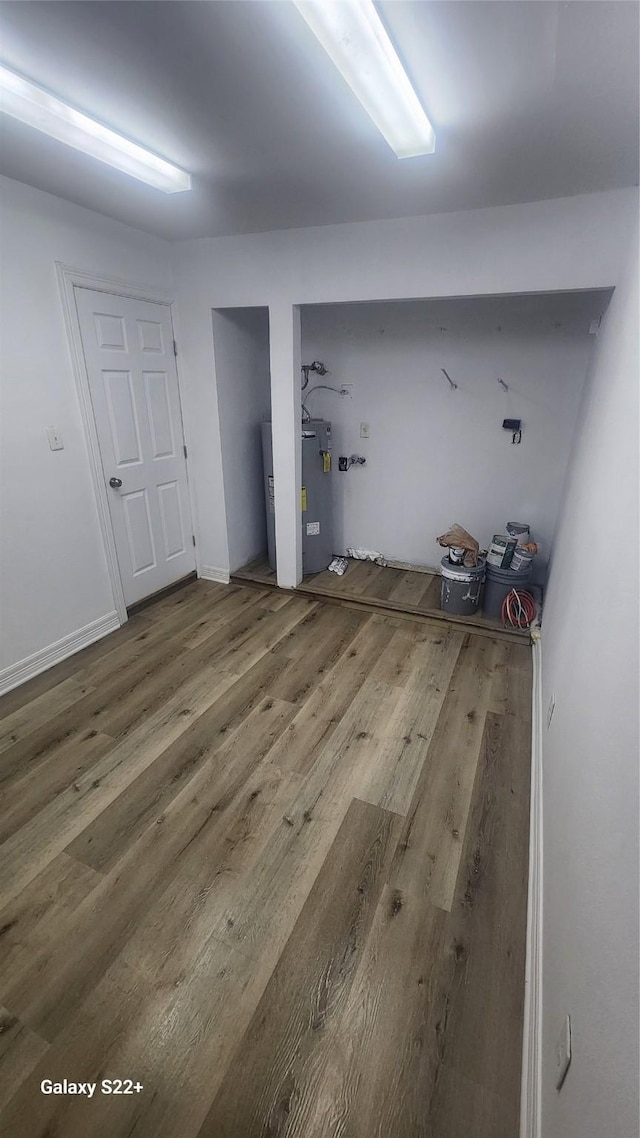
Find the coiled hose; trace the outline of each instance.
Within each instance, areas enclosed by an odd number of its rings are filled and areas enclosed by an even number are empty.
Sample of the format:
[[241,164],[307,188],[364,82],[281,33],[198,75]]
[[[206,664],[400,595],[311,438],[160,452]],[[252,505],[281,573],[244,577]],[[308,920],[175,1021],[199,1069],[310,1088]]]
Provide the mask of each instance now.
[[501,610],[502,621],[505,626],[509,625],[514,628],[525,629],[530,627],[536,617],[536,603],[532,594],[523,590],[518,590],[514,588],[508,593],[503,602]]

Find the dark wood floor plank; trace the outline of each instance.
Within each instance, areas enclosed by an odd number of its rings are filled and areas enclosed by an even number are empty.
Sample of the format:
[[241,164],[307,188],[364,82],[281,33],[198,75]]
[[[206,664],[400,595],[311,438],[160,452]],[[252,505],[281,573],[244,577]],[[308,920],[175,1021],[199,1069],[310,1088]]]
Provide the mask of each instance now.
[[275,697],[300,705],[338,661],[362,627],[367,618],[361,614],[342,609],[334,618],[324,606],[316,609],[282,641],[282,649],[291,656],[292,663],[282,674],[271,690]]
[[13,1015],[4,1008],[0,1007],[0,1111],[13,1096],[16,1090],[25,1080],[49,1048],[49,1044],[27,1028]]
[[185,620],[187,611],[192,605],[201,607],[205,601],[212,605],[221,591],[227,589],[239,590],[239,586],[225,586],[203,581],[196,581],[162,601],[156,603],[148,610],[135,614],[120,628],[58,664],[0,697],[0,721],[72,676],[89,681],[88,672],[93,666],[96,678],[110,673],[126,662],[136,647],[143,646],[147,640],[153,641],[154,630],[160,636],[160,617],[162,617],[165,638],[171,621]]
[[407,571],[402,573],[389,594],[389,598],[399,603],[403,603],[413,607],[419,606],[428,585],[431,581],[431,575],[414,571]]
[[63,849],[186,729],[189,723],[198,719],[234,681],[234,676],[214,668],[203,669],[184,685],[166,705],[142,723],[81,776],[70,784],[3,844],[0,866],[0,905],[6,905]]
[[[529,643],[529,632],[505,627],[500,620],[485,616],[481,609],[469,616],[460,616],[441,611],[441,575],[422,570],[410,571],[396,568],[392,565],[380,566],[373,562],[351,560],[345,575],[339,576],[327,570],[305,577],[298,587],[290,591],[296,594],[303,593],[317,600],[327,600],[334,604],[349,605],[369,611],[392,612],[411,617],[455,624],[462,629],[512,642]],[[239,584],[244,581],[276,588],[275,579],[266,562],[258,560],[250,566],[236,570],[232,579]]]
[[440,1138],[445,1135],[449,1138],[517,1138],[518,1128],[514,1126],[514,1114],[508,1096],[493,1094],[456,1071],[451,1071],[443,1062],[438,1069],[438,1078],[430,1105],[430,1122],[432,1138]]
[[[348,572],[342,577],[336,577],[337,584],[341,589],[348,583],[348,591],[357,594],[363,594],[368,588],[370,596],[376,595],[370,586],[382,577],[382,567],[374,562],[370,561],[350,562]],[[349,582],[345,581],[348,574]]]
[[[297,776],[281,771],[267,763],[256,766],[248,761],[233,770],[224,787],[219,779],[201,780],[197,792],[200,803],[207,803],[212,817],[194,836],[188,848],[166,879],[162,890],[146,907],[123,951],[124,956],[152,978],[178,983],[191,969],[212,935],[222,942],[231,941],[232,926],[219,920],[232,902],[239,882],[250,867],[255,865],[262,849],[288,809],[298,782]],[[270,956],[274,967],[278,953],[277,942],[264,937],[259,963],[263,968]]]
[[[151,605],[119,631],[6,698],[5,748],[0,769],[0,1132],[27,1138],[197,1138],[197,1134],[276,1134],[294,1138],[510,1138],[516,1133],[524,962],[532,655],[526,640],[408,611],[420,587],[432,593],[438,578],[359,562],[346,573],[358,593],[345,593],[345,579],[320,573],[300,591],[272,589],[258,562],[252,586],[193,583]],[[140,1078],[145,1090],[138,1096],[84,1100],[41,1095],[41,1077],[89,1079],[125,1075]],[[327,604],[314,590],[325,580],[332,593]]]
[[[243,599],[243,590],[236,586],[225,587],[202,582],[199,588],[185,589],[175,596],[180,598],[170,605],[170,597],[129,620],[117,637],[131,625],[138,628],[137,634],[124,642],[111,645],[108,640],[102,654],[95,653],[80,661],[82,666],[76,674],[96,684],[101,684],[121,670],[130,668],[143,658],[149,659],[149,650],[175,640],[174,647],[175,653],[188,640],[180,634],[196,631],[204,621],[213,632],[217,621],[237,615],[238,597]],[[266,594],[264,590],[256,593],[255,604],[259,602]],[[79,659],[86,654],[81,652]]]
[[[154,912],[154,899],[164,896],[184,857],[192,868],[186,872],[186,886],[181,887],[170,917],[178,922],[167,924],[165,902],[159,905],[164,914],[162,936],[183,934],[192,909],[198,910],[207,891],[199,892],[198,867],[204,871],[204,882],[224,873],[224,861],[233,843],[246,842],[249,812],[260,815],[265,797],[257,787],[247,794],[247,804],[242,796],[243,787],[260,762],[261,750],[268,749],[270,729],[281,729],[294,708],[266,698],[247,716],[212,770],[201,766],[165,809],[150,822],[136,843],[127,847],[109,873],[72,918],[78,936],[77,943],[68,945],[68,929],[61,921],[57,942],[41,953],[34,964],[29,963],[7,991],[8,1006],[22,1011],[23,1018],[47,1038],[53,1038],[66,1017],[130,938],[136,926],[146,930],[145,914]],[[193,934],[184,940],[192,955],[200,949]],[[164,940],[153,934],[152,939],[154,952]],[[204,925],[208,937],[212,922],[209,918]],[[244,708],[249,703],[244,690]],[[238,811],[242,820],[235,824]],[[140,949],[135,956],[139,966]],[[33,988],[36,975],[40,983]]]
[[353,1138],[453,1138],[446,1132],[430,1128],[430,1106],[437,1083],[439,1064],[439,1037],[446,1023],[447,995],[434,981],[434,970],[441,960],[445,945],[446,915],[421,896],[394,889],[392,879],[383,889],[344,1007],[325,1035],[322,1060],[323,1077],[307,1095],[305,1126],[298,1130],[282,1129],[282,1134],[343,1134]]
[[503,643],[500,648],[492,686],[492,693],[489,710],[499,713],[508,713],[517,715],[524,723],[530,724],[531,716],[532,656],[528,645],[512,643]]
[[143,1104],[138,1096],[104,1096],[98,1093],[91,1099],[83,1096],[54,1096],[41,1094],[40,1083],[44,1077],[61,1083],[63,1079],[98,1082],[103,1078],[130,1077],[144,1081],[147,1064],[141,1056],[132,1065],[131,1036],[138,1029],[143,1008],[150,1014],[157,994],[132,970],[117,962],[98,982],[77,1016],[71,1019],[55,1045],[49,1049],[15,1092],[0,1117],[0,1127],[5,1134],[34,1136],[55,1135],[66,1138],[123,1138],[134,1131],[137,1114]]
[[452,907],[485,725],[485,719],[491,696],[497,645],[491,639],[468,636],[460,651],[414,793],[398,848],[395,878],[399,888],[420,888],[435,906],[448,910]]
[[[223,657],[238,649],[254,636],[257,622],[261,620],[275,627],[275,619],[269,620],[270,614],[261,607],[261,598],[249,605],[245,596],[242,608],[227,606],[221,618],[215,616],[215,609],[210,618],[202,619],[198,617],[179,630],[168,635],[166,643],[170,651],[160,647],[143,675],[137,674],[135,680],[116,702],[110,701],[92,714],[94,726],[117,738],[123,735],[145,715],[152,713],[174,695],[181,685],[203,667],[222,662]],[[220,607],[224,608],[226,600],[232,603],[236,598],[225,598]],[[280,622],[289,625],[281,615]]]
[[149,628],[153,622],[153,616],[149,614],[139,614],[129,619],[123,626],[69,657],[1,696],[0,701],[0,720],[4,718],[79,672],[90,662],[103,658],[108,653],[136,638],[142,631]]
[[[229,755],[240,750],[246,762],[241,768],[246,779],[246,763],[250,763],[253,771],[296,713],[293,705],[262,695],[273,673],[256,669],[229,689],[228,698],[219,700],[206,712],[104,810],[68,847],[67,852],[94,868],[104,872],[112,868],[128,849],[203,766],[215,760],[214,769],[217,773]],[[224,778],[217,774],[221,787]]]
[[363,597],[372,596],[380,600],[385,600],[389,599],[391,595],[399,584],[405,574],[400,570],[389,567],[385,567],[383,572],[379,574],[371,581],[367,585],[363,591]]
[[[406,654],[411,667],[403,674],[405,699],[399,706],[388,724],[386,744],[382,752],[375,755],[375,766],[366,784],[358,793],[366,800],[403,814],[410,809],[414,792],[432,740],[464,640],[461,633],[449,630],[439,637],[419,639],[417,645],[419,650]],[[371,682],[377,682],[378,666],[373,669]]]
[[[145,697],[160,699],[156,679],[165,665],[170,669],[175,668],[183,640],[200,618],[202,605],[208,603],[208,594],[199,601],[200,608],[193,612],[193,604],[189,606],[193,620],[176,629],[162,621],[156,629],[143,628],[125,647],[126,651],[122,655],[122,646],[106,655],[106,661],[116,653],[116,661],[111,660],[103,673],[98,660],[83,671],[91,681],[87,694],[67,708],[63,699],[57,704],[57,687],[48,693],[56,712],[52,716],[5,752],[0,763],[0,783],[5,785],[40,764],[53,758],[58,747],[88,727],[107,734],[122,733],[136,721],[140,708],[145,706]],[[23,711],[27,716],[31,705],[27,705]],[[146,680],[147,684],[140,696],[140,689]],[[169,671],[169,683],[174,675]]]
[[504,1100],[506,1113],[503,1128],[517,1133],[521,1060],[521,1037],[513,1033],[513,1024],[522,1021],[527,893],[528,843],[521,839],[527,828],[529,804],[529,740],[515,716],[488,714],[481,757],[448,934],[451,957],[455,962],[443,1059],[451,1069]]
[[266,609],[258,613],[258,620],[262,622],[258,628],[254,626],[249,635],[237,639],[219,650],[218,659],[232,668],[239,674],[249,669],[265,654],[277,645],[315,609],[317,603],[307,598],[293,597],[289,604],[274,611]]
[[3,980],[1,989],[7,1006],[45,1039],[53,1041],[72,1017],[82,1002],[99,983],[134,931],[141,915],[166,888],[169,876],[177,871],[180,859],[193,841],[211,821],[215,812],[187,787],[174,800],[156,824],[148,827],[135,845],[129,849],[111,872],[102,877],[74,912],[65,920],[61,915],[54,937],[43,946],[34,959],[26,960],[21,969],[15,968],[10,984]]
[[[299,588],[303,591],[308,587],[309,591],[317,592],[318,591],[329,593],[335,592],[338,593],[342,590],[341,578],[330,570],[325,570],[304,579]],[[261,570],[256,567],[256,579],[263,580],[262,574],[265,568]]]
[[22,826],[32,819],[35,814],[89,769],[114,746],[114,738],[90,728],[79,731],[76,737],[71,737],[56,749],[54,760],[39,765],[14,782],[2,793],[0,815],[0,843],[4,842]]
[[[526,819],[526,754],[516,758],[516,771],[505,778],[503,767],[518,749],[519,733],[516,718],[488,715],[461,876],[452,915],[431,905],[415,862],[411,879],[401,858],[396,854],[348,999],[338,1023],[327,1034],[322,1078],[305,1099],[304,1126],[288,1130],[288,1118],[280,1133],[344,1133],[353,1138],[384,1138],[388,1135],[433,1138],[468,1138],[470,1116],[484,1117],[485,1133],[506,1138],[517,1133],[520,1071],[519,1040],[514,1040],[511,1054],[506,1058],[507,1037],[522,1017],[526,896],[526,854],[520,852],[516,878],[519,888],[509,897],[506,883],[514,878],[507,853],[511,843],[522,851],[513,831]],[[507,808],[514,796],[520,807],[515,813]]]
[[426,610],[439,608],[441,599],[441,581],[439,576],[434,575],[428,582],[423,593],[419,603],[420,607]]
[[[200,1132],[201,1138],[251,1138],[270,1133],[313,1133],[306,1128],[307,1096],[322,1075],[316,1064],[317,1045],[345,1005],[390,862],[398,830],[398,817],[386,811],[355,801],[349,809],[220,1090]],[[239,1076],[252,1088],[251,1096],[237,1095]]]
[[375,773],[377,753],[383,753],[388,739],[388,725],[398,707],[408,696],[400,689],[386,689],[365,681],[318,756],[312,769],[304,778],[294,799],[261,851],[259,859],[248,867],[238,881],[231,903],[212,927],[214,934],[235,944],[243,951],[259,959],[268,943],[284,946],[351,801],[367,788]]
[[54,689],[43,692],[39,697],[5,717],[0,724],[0,752],[6,751],[21,740],[29,736],[44,724],[49,722],[53,714],[77,704],[89,693],[94,691],[93,685],[80,682],[73,676],[65,680]]
[[55,943],[60,929],[100,881],[98,873],[62,853],[46,866],[31,882],[0,914],[0,982],[4,990],[8,989],[27,968],[33,965],[40,951],[46,946]]
[[[48,806],[3,845],[4,860],[0,877],[0,903],[6,903],[49,858],[64,848],[185,730],[188,724],[199,718],[236,680],[236,674],[225,670],[225,663],[241,670],[248,670],[268,652],[271,645],[298,623],[309,610],[309,603],[303,599],[295,599],[290,606],[275,613],[262,613],[263,621],[257,631],[244,630],[223,646],[208,650],[209,640],[192,652],[201,665],[198,669],[193,661],[184,671],[191,676],[176,687],[177,680],[181,678],[182,665],[176,665],[178,679],[172,679],[159,708],[84,774],[70,783]],[[218,659],[219,664],[204,663],[212,658]],[[33,856],[38,849],[40,861]]]
[[370,674],[372,680],[395,686],[421,686],[429,682],[430,662],[430,655],[453,638],[461,645],[465,634],[457,631],[452,627],[434,623],[430,625],[404,621],[398,623],[387,649],[374,661]]
[[372,660],[377,659],[385,650],[393,634],[393,628],[378,618],[365,617],[363,625],[341,657],[312,690],[286,731],[269,753],[269,760],[276,765],[282,765],[303,775],[308,774],[322,749],[328,741],[369,674]]

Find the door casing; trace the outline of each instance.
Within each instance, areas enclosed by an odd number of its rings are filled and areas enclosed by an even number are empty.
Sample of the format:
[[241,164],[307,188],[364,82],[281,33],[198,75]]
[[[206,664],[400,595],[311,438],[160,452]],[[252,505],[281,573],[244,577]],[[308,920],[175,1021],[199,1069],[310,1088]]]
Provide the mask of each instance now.
[[[128,615],[120,573],[99,444],[82,344],[80,324],[74,299],[74,288],[79,287],[144,301],[172,306],[174,297],[155,286],[131,284],[131,282],[100,276],[61,262],[56,262],[56,272],[80,409],[88,449],[89,463],[107,566],[115,608],[121,625],[127,621]],[[197,540],[195,503],[193,497],[192,480],[189,476],[189,457],[190,449],[186,423],[183,415],[183,428],[187,450],[187,478],[193,525]],[[180,373],[178,368],[178,390],[182,406]],[[196,544],[196,568],[199,574],[198,548]]]

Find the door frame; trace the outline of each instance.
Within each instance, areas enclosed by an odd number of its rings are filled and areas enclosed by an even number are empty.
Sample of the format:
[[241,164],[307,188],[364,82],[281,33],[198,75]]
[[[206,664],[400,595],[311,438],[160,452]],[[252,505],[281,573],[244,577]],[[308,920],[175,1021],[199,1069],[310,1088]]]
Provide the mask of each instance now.
[[[129,620],[119,567],[95,419],[84,355],[80,323],[75,303],[74,288],[79,287],[132,299],[160,304],[169,308],[173,326],[173,295],[157,286],[133,284],[129,281],[104,276],[57,261],[55,266],[73,372],[86,442],[99,523],[115,608],[121,626]],[[187,469],[187,480],[193,527],[195,531],[195,512],[191,480]],[[178,372],[178,384],[183,432],[186,441],[186,435],[180,386],[180,377]],[[187,444],[187,465],[189,449]]]

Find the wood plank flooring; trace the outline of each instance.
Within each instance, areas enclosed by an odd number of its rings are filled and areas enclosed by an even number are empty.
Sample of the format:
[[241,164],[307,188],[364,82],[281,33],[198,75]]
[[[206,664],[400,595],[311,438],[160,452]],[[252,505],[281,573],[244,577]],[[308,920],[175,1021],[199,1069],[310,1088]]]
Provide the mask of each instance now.
[[[348,568],[343,577],[325,570],[304,578],[294,592],[336,604],[353,605],[373,611],[385,611],[416,618],[428,617],[433,620],[445,620],[469,631],[480,630],[497,637],[522,641],[530,639],[528,631],[505,628],[500,620],[486,617],[480,609],[475,615],[463,617],[444,613],[440,607],[441,578],[437,574],[414,570],[399,569],[389,566],[379,566],[372,562],[350,560]],[[276,576],[264,555],[233,573],[232,580],[237,583],[253,584],[275,588],[277,584]]]
[[[454,623],[412,620],[253,587],[194,582],[136,614],[122,629],[0,699],[0,1134],[20,1138],[515,1138],[518,1128],[525,941],[529,795],[531,662],[529,644],[465,630]],[[41,1080],[99,1083],[94,1096],[42,1094]],[[100,1080],[121,1078],[144,1086],[132,1094],[102,1095]],[[400,576],[397,594],[416,600],[412,583]],[[358,579],[365,592],[375,567],[362,566]]]

